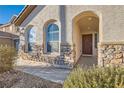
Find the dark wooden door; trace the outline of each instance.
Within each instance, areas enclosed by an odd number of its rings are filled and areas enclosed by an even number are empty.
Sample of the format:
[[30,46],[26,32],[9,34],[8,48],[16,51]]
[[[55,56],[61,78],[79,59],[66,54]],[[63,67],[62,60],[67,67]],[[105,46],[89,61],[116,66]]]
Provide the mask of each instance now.
[[92,34],[88,34],[86,35],[82,35],[82,54],[86,54],[91,55],[92,53]]

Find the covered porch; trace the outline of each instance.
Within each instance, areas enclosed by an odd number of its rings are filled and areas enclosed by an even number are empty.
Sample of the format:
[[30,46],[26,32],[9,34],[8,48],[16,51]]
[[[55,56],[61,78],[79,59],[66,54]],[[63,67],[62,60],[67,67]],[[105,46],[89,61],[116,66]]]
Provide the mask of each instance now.
[[97,65],[97,62],[98,58],[97,60],[98,56],[97,58],[98,53],[98,49],[99,35],[99,18],[94,12],[90,11],[85,11],[81,13],[74,17],[73,22],[73,42],[75,46],[75,60],[76,64],[87,66],[90,66]]

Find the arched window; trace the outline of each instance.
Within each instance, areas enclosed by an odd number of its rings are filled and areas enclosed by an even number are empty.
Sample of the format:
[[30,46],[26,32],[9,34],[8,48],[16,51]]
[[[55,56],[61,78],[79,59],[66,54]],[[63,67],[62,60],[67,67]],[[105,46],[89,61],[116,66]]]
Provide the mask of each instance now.
[[34,28],[35,27],[31,27],[28,31],[28,51],[32,51],[33,49],[33,47],[36,41],[36,32]]
[[46,36],[47,34],[46,38],[47,44],[46,42],[47,46],[47,52],[59,52],[59,29],[57,25],[53,23],[49,24],[48,24],[47,28],[47,32]]

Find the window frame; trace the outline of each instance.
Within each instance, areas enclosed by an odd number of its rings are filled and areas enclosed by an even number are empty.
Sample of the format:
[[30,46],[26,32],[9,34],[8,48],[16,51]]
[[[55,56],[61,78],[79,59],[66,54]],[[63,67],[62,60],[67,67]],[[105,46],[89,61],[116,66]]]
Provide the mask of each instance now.
[[[52,23],[48,23],[45,30],[46,35],[46,39],[45,43],[46,41],[45,47],[46,45],[46,53],[53,54],[60,54],[60,38],[61,34],[60,36],[61,31],[60,33],[60,28],[58,24],[55,22],[50,22]],[[48,37],[48,33],[49,29],[48,31],[49,27],[49,25],[53,25],[52,24],[56,25],[58,29],[58,31],[49,32],[50,33],[54,34],[52,33],[58,33],[58,40],[48,40],[49,38]],[[48,44],[47,43],[49,42],[54,42],[52,43],[57,42],[58,42],[58,51],[57,52],[55,51],[50,51],[52,52],[48,51]]]
[[20,40],[18,38],[13,40],[15,49],[17,50],[15,51],[19,51],[19,46]]
[[99,37],[99,33],[94,33],[94,46],[97,50],[98,48]]

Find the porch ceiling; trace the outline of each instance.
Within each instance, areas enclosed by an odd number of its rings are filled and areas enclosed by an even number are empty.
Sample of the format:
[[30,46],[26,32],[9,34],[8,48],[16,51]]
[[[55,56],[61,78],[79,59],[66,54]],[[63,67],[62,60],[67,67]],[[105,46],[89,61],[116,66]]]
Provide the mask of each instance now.
[[89,16],[85,16],[81,18],[77,23],[80,28],[81,31],[85,31],[89,30],[98,31],[99,29],[99,19],[97,17]]

